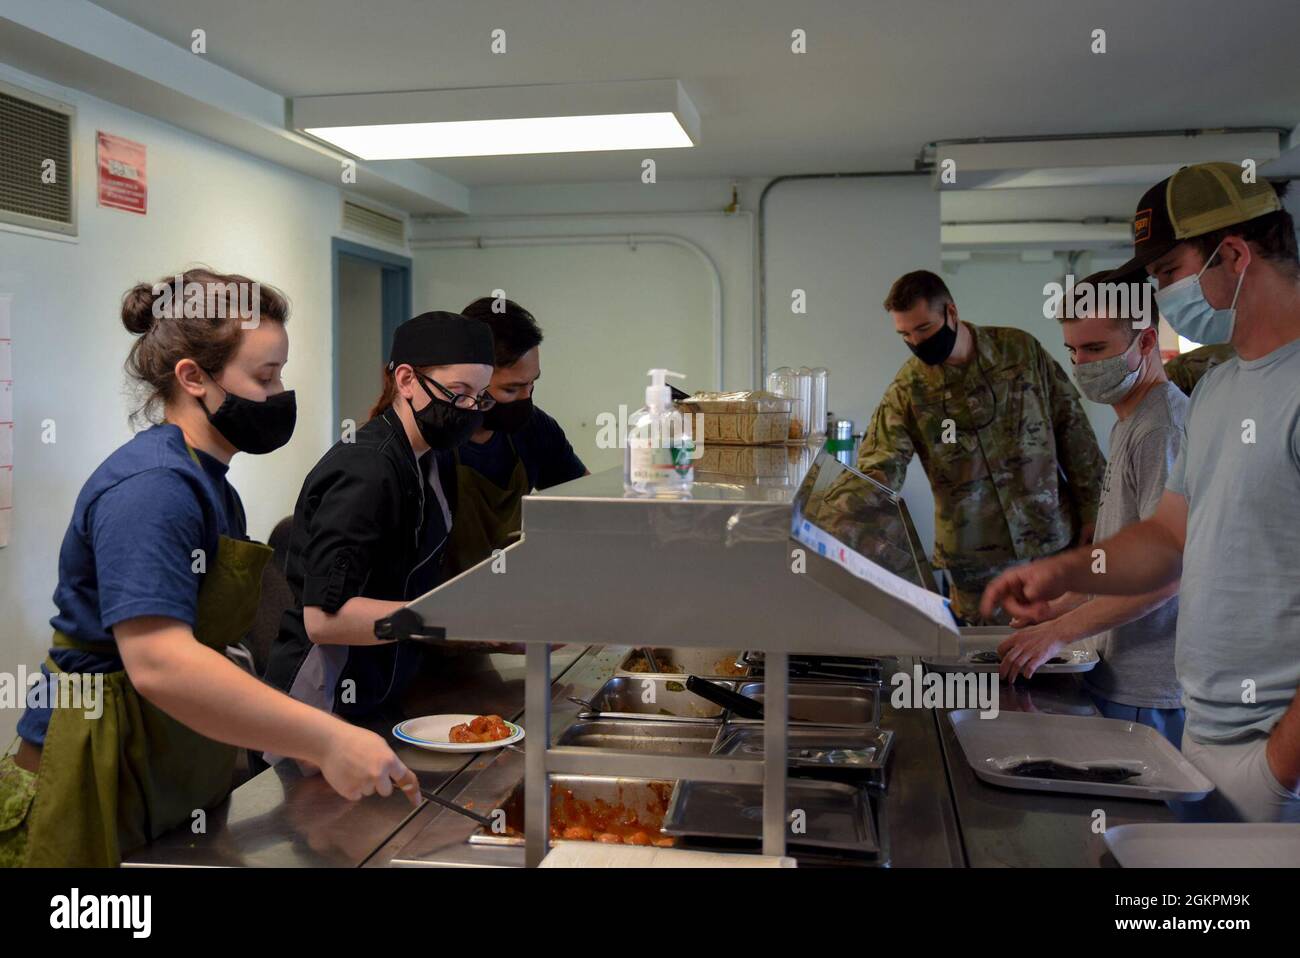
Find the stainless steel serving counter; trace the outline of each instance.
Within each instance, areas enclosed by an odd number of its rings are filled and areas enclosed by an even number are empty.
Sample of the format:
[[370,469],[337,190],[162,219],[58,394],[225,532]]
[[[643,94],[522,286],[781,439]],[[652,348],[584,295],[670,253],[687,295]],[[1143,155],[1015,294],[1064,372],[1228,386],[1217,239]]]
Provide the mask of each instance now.
[[[319,775],[305,776],[294,761],[286,760],[241,784],[223,804],[207,812],[206,831],[199,835],[182,826],[127,857],[125,867],[358,867],[374,855],[376,849],[429,804],[416,808],[401,794],[349,802],[337,795]],[[513,719],[523,712],[525,667],[523,655],[442,650],[431,646],[426,649],[426,664],[404,695],[399,710],[359,723],[384,736],[404,763],[415,772],[423,789],[438,792],[470,763],[473,756],[433,752],[406,745],[392,737],[391,727],[406,718],[434,712],[496,713]],[[586,648],[566,646],[551,653],[557,688],[564,688],[565,674]]]
[[[876,804],[884,856],[893,866],[960,867],[964,861],[940,747],[931,714],[920,710],[895,710],[886,702],[882,711],[881,725],[897,732],[889,772],[889,787]],[[366,864],[370,867],[523,867],[524,849],[478,846],[466,843],[476,824],[455,813],[432,806],[413,818]],[[444,794],[485,814],[524,774],[523,755],[506,752],[485,754],[481,762],[467,768]],[[586,696],[600,688],[628,650],[611,647],[582,659],[565,678],[566,689],[556,695],[552,708],[552,737],[558,737],[575,719],[579,708],[567,701],[567,695]]]
[[[945,710],[895,709],[889,702],[887,685],[880,725],[896,732],[887,788],[875,804],[885,856],[893,867],[1032,866],[1093,867],[1109,863],[1102,836],[1093,830],[1093,809],[1104,809],[1108,825],[1174,819],[1163,803],[1030,792],[999,788],[980,781],[966,763]],[[248,781],[208,815],[206,835],[178,829],[129,858],[129,867],[522,867],[524,849],[468,845],[475,823],[429,802],[415,810],[403,796],[348,802],[336,795],[319,776],[304,776],[293,762],[283,762]],[[445,652],[403,699],[403,712],[412,715],[430,712],[489,712],[516,718],[523,712],[523,656]],[[391,716],[366,723],[387,738],[426,788],[485,813],[524,775],[524,751],[516,747],[464,756],[414,749],[391,738]],[[568,697],[589,698],[615,670],[627,647],[565,648],[553,653],[552,730],[556,738],[576,719],[578,709]],[[1085,714],[1095,713],[1076,676],[1055,676],[1001,690],[999,708],[1008,711],[1036,710]],[[897,668],[910,671],[913,660],[903,658]]]

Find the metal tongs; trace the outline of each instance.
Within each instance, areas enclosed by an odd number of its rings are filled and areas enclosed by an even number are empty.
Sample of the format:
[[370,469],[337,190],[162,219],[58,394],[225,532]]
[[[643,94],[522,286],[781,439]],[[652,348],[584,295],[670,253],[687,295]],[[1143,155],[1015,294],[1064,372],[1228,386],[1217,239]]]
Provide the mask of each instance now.
[[420,794],[427,800],[471,819],[483,826],[491,830],[494,823],[491,819],[454,802],[444,798],[431,791],[420,787]]
[[717,684],[695,676],[687,676],[685,684],[688,690],[746,719],[762,719],[764,715],[763,705],[759,701],[728,689]]

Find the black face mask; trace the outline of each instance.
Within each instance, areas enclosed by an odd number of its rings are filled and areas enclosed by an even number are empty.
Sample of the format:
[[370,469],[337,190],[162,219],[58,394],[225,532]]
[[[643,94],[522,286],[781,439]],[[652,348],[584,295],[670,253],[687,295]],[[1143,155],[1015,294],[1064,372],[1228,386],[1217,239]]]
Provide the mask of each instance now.
[[482,424],[484,414],[477,410],[462,409],[433,396],[422,381],[421,385],[431,400],[426,406],[418,410],[408,401],[421,436],[432,450],[443,450],[453,448],[466,442]]
[[493,431],[500,431],[506,433],[515,433],[521,430],[530,420],[533,414],[534,408],[531,396],[524,399],[518,399],[508,403],[499,402],[486,412],[483,419],[483,428]]
[[296,423],[296,400],[294,390],[289,390],[270,396],[264,401],[253,401],[227,391],[224,400],[215,412],[208,412],[206,406],[200,401],[211,425],[236,449],[251,454],[266,454],[284,446],[292,436]]
[[957,339],[957,333],[956,324],[949,326],[947,322],[947,315],[945,309],[944,325],[941,329],[920,343],[915,345],[908,343],[908,347],[922,362],[932,366],[937,366],[943,364],[951,354]]

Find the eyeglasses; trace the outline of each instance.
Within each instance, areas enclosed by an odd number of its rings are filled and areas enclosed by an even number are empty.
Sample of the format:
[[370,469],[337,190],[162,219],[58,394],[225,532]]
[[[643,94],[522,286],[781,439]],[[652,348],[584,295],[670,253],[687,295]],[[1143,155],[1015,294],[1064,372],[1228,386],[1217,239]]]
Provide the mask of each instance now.
[[429,382],[445,396],[447,401],[458,408],[469,410],[487,411],[496,404],[496,400],[485,391],[479,397],[468,394],[457,394],[431,378],[416,372],[418,378],[431,400],[435,398],[424,384]]

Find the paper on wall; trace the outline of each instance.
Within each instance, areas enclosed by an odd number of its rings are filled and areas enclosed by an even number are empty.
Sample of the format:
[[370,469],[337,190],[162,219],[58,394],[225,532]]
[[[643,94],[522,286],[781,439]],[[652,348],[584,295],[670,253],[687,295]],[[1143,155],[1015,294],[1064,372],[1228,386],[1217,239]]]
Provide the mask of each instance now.
[[799,520],[793,531],[794,537],[859,578],[904,601],[949,632],[958,634],[958,629],[947,598],[913,584],[846,546],[807,520]]
[[13,420],[13,386],[12,382],[6,381],[0,381],[0,423],[11,423]]
[[13,467],[13,434],[14,428],[12,423],[0,423],[0,467]]
[[4,339],[0,339],[0,381],[12,381],[11,345],[11,341]]

